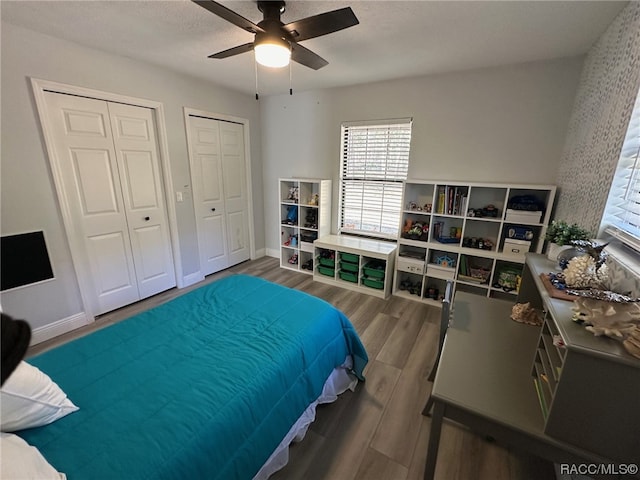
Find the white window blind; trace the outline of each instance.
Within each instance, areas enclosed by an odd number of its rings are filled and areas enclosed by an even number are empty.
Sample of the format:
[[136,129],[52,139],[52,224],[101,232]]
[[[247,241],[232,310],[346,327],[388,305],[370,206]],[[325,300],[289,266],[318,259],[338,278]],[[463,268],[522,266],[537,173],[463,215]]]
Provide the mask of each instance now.
[[624,242],[640,251],[640,92],[639,92],[632,112],[625,139],[622,146],[617,168],[611,186],[602,222],[602,226],[607,232],[619,238]]
[[341,192],[339,217],[339,229],[341,233],[351,233],[391,238],[397,238],[401,208],[403,181],[407,179],[411,134],[411,119],[402,119],[371,123],[346,123],[342,125]]

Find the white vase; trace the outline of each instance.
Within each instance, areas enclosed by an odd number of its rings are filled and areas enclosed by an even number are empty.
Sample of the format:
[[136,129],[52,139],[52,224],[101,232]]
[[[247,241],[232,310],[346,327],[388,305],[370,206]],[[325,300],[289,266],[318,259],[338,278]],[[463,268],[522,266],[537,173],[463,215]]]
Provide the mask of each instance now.
[[562,251],[573,247],[570,245],[563,245],[561,246],[557,244],[553,243],[549,243],[547,247],[547,258],[553,262],[557,262],[558,256]]

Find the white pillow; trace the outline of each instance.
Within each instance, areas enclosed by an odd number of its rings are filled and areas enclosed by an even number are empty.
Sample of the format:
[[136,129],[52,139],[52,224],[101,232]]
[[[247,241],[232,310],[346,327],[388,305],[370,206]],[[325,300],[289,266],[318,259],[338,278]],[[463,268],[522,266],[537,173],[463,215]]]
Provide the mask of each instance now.
[[68,398],[58,385],[52,381],[50,377],[35,367],[22,360],[19,365],[5,382],[0,391],[0,430],[6,433],[49,424],[79,409]]
[[0,433],[0,450],[2,454],[2,462],[0,462],[0,478],[4,479],[37,480],[66,480],[66,475],[55,470],[35,447],[29,445],[21,438],[16,435],[4,433]]

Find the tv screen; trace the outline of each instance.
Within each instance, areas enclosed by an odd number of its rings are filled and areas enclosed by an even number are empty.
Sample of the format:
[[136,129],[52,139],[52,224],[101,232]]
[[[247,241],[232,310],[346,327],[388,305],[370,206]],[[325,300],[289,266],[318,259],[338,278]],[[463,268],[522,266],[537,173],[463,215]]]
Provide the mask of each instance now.
[[0,237],[0,290],[4,291],[54,278],[43,231],[4,236]]

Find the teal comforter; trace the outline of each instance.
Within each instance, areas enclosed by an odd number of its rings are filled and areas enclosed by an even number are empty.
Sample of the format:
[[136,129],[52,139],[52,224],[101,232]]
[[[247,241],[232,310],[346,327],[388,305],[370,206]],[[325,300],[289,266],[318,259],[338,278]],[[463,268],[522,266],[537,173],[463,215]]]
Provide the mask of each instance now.
[[28,360],[51,377],[80,409],[48,426],[20,432],[25,441],[36,447],[55,468],[67,474],[69,480],[126,479],[251,479],[257,472],[307,406],[318,397],[329,374],[351,353],[354,360],[354,372],[360,379],[368,357],[353,326],[341,312],[318,298],[250,276],[235,275],[200,288],[146,312]]

